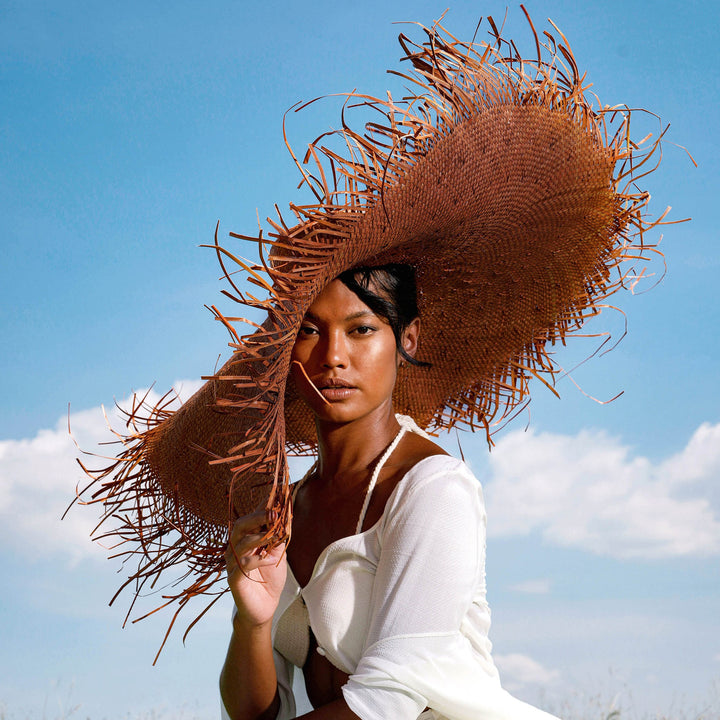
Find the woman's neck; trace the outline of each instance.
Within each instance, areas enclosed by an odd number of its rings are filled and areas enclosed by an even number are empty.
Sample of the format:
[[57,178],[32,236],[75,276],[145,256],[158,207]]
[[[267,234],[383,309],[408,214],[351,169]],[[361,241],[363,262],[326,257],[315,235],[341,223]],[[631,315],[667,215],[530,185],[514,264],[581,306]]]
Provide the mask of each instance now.
[[317,423],[318,447],[318,474],[320,481],[329,483],[338,490],[349,489],[370,476],[366,474],[372,471],[372,467],[400,430],[400,426],[395,417],[392,406],[388,406],[350,423],[341,424]]

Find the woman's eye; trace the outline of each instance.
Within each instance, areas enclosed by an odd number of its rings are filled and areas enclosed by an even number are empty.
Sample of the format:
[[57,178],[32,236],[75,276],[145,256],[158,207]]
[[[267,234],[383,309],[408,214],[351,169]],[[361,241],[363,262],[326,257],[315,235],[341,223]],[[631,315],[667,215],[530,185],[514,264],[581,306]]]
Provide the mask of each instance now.
[[314,327],[310,326],[301,326],[298,333],[299,336],[311,336],[317,333],[317,331]]
[[352,331],[356,333],[357,334],[361,335],[365,335],[369,334],[373,332],[375,328],[374,328],[370,326],[359,326]]

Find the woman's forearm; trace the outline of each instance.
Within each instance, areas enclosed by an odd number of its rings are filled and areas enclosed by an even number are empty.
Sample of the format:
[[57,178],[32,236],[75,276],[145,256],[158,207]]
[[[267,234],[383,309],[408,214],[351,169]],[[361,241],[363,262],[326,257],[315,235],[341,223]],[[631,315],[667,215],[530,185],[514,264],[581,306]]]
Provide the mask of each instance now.
[[234,621],[232,634],[225,662],[220,677],[220,692],[227,711],[232,720],[275,720],[280,706],[272,647],[270,623],[249,629],[238,625]]

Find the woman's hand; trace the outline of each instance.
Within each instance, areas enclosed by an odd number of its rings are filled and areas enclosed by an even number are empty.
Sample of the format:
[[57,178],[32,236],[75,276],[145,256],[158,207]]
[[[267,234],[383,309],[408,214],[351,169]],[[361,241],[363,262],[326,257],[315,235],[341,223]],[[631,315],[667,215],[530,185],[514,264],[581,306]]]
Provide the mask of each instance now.
[[271,622],[284,586],[287,570],[284,544],[269,550],[262,550],[264,532],[267,528],[267,517],[264,510],[238,519],[234,524],[225,556],[229,584],[237,610],[233,623],[234,627],[220,679],[220,687],[224,705],[231,718],[251,718],[255,720],[276,717],[280,707],[271,636]]
[[260,550],[264,536],[263,529],[267,522],[267,513],[263,510],[240,518],[234,524],[228,547],[225,554],[229,587],[233,595],[237,611],[234,622],[237,629],[251,631],[271,622],[286,580],[287,568],[284,543],[268,550]]

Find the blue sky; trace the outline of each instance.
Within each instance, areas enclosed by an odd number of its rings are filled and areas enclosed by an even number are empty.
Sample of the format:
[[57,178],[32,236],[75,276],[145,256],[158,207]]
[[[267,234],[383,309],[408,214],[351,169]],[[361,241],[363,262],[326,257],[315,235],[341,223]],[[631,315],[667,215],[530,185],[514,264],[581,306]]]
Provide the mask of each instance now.
[[[106,607],[121,577],[117,563],[86,539],[94,514],[79,508],[62,525],[58,520],[79,478],[66,428],[69,402],[74,435],[86,446],[106,437],[101,409],[153,383],[160,392],[180,383],[189,392],[226,352],[226,335],[203,306],[221,301],[216,259],[198,245],[211,241],[215,229],[252,234],[261,219],[299,199],[298,177],[282,141],[282,114],[298,101],[355,88],[377,95],[399,86],[384,70],[398,67],[397,20],[434,21],[447,4],[428,0],[353,3],[25,2],[0,2],[0,208],[1,274],[0,567],[5,589],[0,600],[0,703],[10,717],[59,717],[78,705],[77,717],[138,717],[153,710],[175,716],[217,716],[216,680],[227,639],[227,603],[192,632],[185,647],[174,633],[156,668],[151,666],[167,617],[121,629],[125,603]],[[628,716],[720,705],[720,440],[716,215],[718,150],[717,10],[712,3],[527,1],[526,6],[539,30],[548,16],[563,30],[602,103],[647,108],[671,125],[660,170],[645,181],[654,215],[672,205],[671,219],[693,218],[661,231],[667,273],[659,285],[645,294],[620,293],[612,300],[627,316],[628,334],[612,353],[595,358],[572,374],[585,393],[602,400],[624,393],[611,404],[595,403],[566,379],[559,383],[560,401],[538,385],[529,410],[501,433],[490,456],[481,436],[462,435],[462,449],[485,486],[489,514],[488,585],[494,620],[492,636],[504,683],[518,695],[556,708],[618,702]],[[337,104],[327,101],[289,119],[290,138],[297,149],[338,121]],[[484,14],[502,20],[506,6],[493,2],[456,2],[445,17],[448,29],[466,39]],[[532,41],[519,6],[508,8],[507,31],[531,55]],[[609,311],[589,329],[623,334],[624,317]],[[557,356],[564,368],[589,354],[590,344],[577,341]],[[637,139],[660,125],[648,117],[637,126]],[[695,169],[681,145],[699,162]]]

